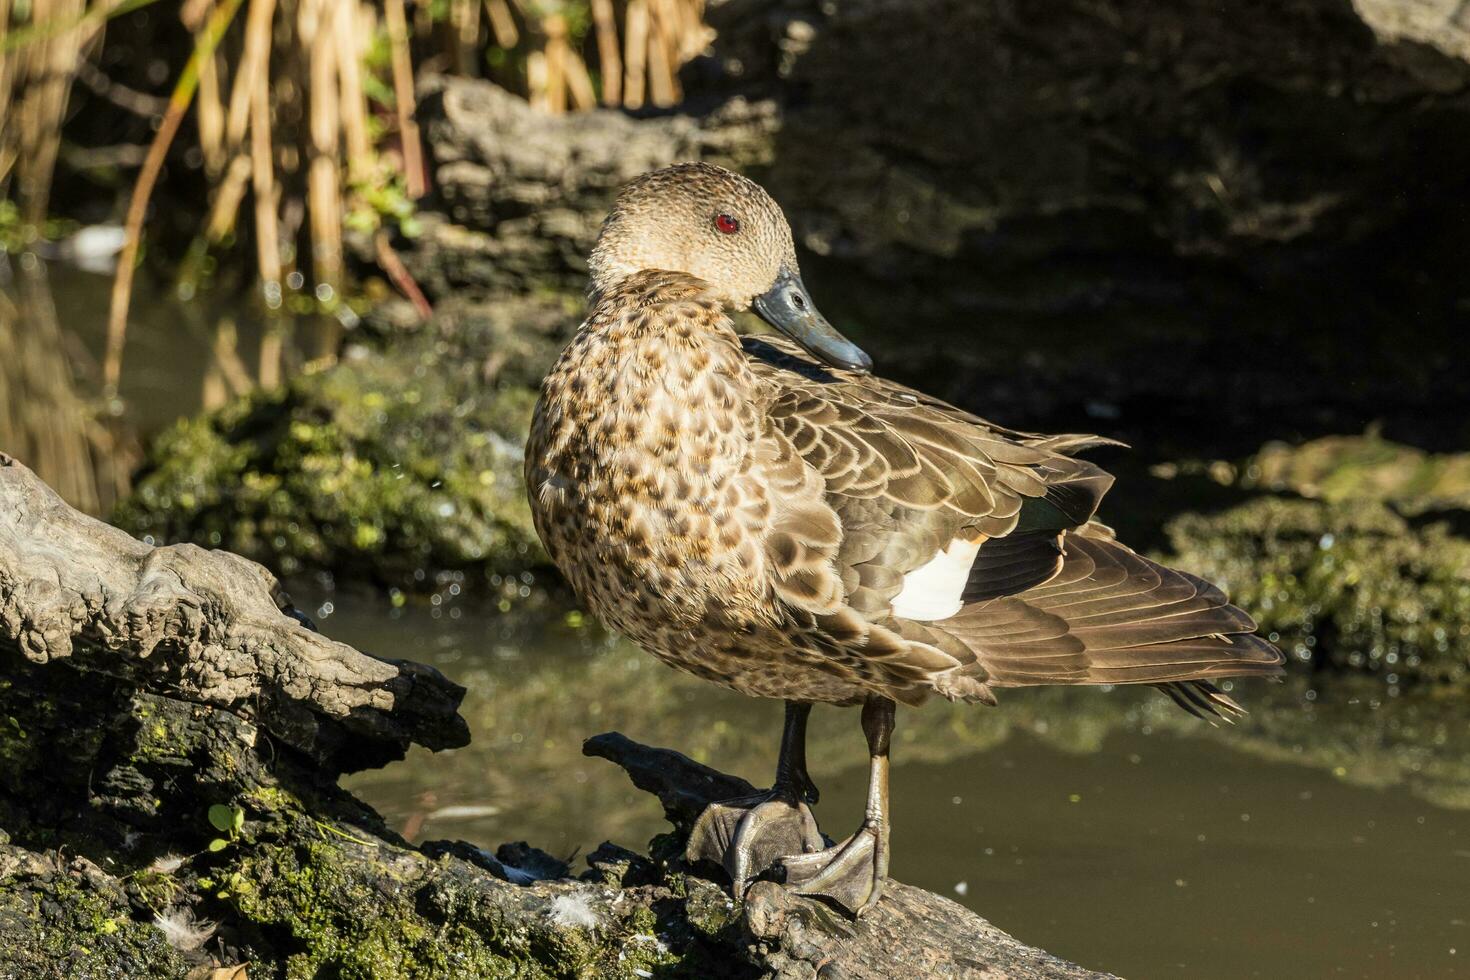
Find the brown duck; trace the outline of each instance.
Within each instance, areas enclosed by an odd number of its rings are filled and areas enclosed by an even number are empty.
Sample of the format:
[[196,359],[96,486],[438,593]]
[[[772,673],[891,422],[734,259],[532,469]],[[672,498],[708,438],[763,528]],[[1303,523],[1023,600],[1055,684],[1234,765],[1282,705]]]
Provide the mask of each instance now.
[[[789,226],[777,204],[752,181],[712,165],[690,163],[643,175],[621,191],[590,257],[590,314],[544,382],[527,451],[526,474],[536,527],[551,557],[592,612],[666,663],[748,695],[786,700],[786,719],[774,785],[767,794],[710,806],[690,837],[689,857],[723,863],[739,897],[751,878],[770,871],[799,893],[827,896],[860,915],[882,894],[889,856],[888,749],[897,702],[916,706],[932,695],[993,705],[999,688],[1052,684],[1153,684],[1194,714],[1229,716],[1241,710],[1211,679],[1279,673],[1282,656],[1214,585],[1136,555],[1093,518],[1112,476],[1072,454],[1107,441],[1084,435],[1040,435],[1009,430],[870,372],[871,360],[819,315],[801,279]],[[872,763],[864,822],[851,837],[828,847],[806,805],[818,796],[803,758],[806,718],[814,702],[859,706]],[[750,308],[789,338],[737,336],[726,311]]]

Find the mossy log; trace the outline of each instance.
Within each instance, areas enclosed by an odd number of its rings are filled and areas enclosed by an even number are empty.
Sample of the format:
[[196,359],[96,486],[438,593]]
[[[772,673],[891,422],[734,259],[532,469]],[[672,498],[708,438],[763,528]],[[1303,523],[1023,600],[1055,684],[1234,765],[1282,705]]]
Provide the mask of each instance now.
[[611,758],[663,800],[676,830],[654,840],[652,858],[604,844],[581,873],[523,843],[490,853],[460,841],[412,846],[336,783],[340,772],[396,758],[411,740],[435,749],[464,744],[467,730],[456,709],[461,690],[428,667],[376,658],[325,638],[278,606],[275,581],[264,569],[232,554],[192,547],[154,548],[68,508],[22,465],[0,457],[0,978],[216,978],[245,965],[250,978],[636,978],[1100,977],[1022,944],[947,899],[895,883],[874,914],[858,923],[766,881],[735,904],[714,869],[685,867],[679,835],[706,802],[750,787],[669,751],[645,748],[613,734],[590,741],[588,751]]
[[469,731],[456,710],[464,692],[433,669],[412,662],[379,660],[322,636],[283,610],[279,585],[264,568],[225,551],[207,551],[190,544],[153,547],[72,508],[24,466],[0,452],[0,617],[6,645],[39,666],[62,659],[80,670],[112,676],[146,690],[159,690],[200,705],[248,713],[264,738],[283,740],[318,764],[342,773],[400,758],[411,740],[437,750],[466,744]]

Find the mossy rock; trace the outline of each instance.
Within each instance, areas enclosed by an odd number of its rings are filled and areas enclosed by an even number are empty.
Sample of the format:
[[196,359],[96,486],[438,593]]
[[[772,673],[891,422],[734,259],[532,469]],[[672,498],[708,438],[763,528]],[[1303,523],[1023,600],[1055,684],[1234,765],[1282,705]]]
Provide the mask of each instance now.
[[155,440],[134,491],[112,515],[119,526],[161,542],[189,541],[242,553],[286,575],[315,570],[397,586],[425,585],[446,571],[507,577],[545,562],[531,524],[522,476],[522,453],[538,380],[576,320],[576,301],[552,295],[482,304],[449,302],[429,327],[371,348],[351,347],[340,364],[296,377],[278,390],[246,396],[211,414],[182,421]]
[[0,842],[0,958],[0,976],[44,980],[112,980],[117,977],[184,977],[189,965],[154,926],[139,920],[117,880],[83,857],[65,863]]
[[1458,508],[1470,508],[1470,453],[1433,454],[1371,434],[1323,437],[1298,446],[1270,442],[1240,467],[1239,480],[1242,486],[1292,492],[1301,496],[1329,501],[1372,500],[1392,504],[1398,512],[1412,514]]
[[1167,530],[1174,552],[1168,560],[1220,584],[1294,660],[1317,668],[1379,673],[1391,682],[1414,680],[1462,683],[1470,679],[1470,541],[1457,537],[1445,523],[1414,524],[1384,504],[1368,500],[1327,501],[1266,497],[1211,515],[1187,515],[1173,520]]

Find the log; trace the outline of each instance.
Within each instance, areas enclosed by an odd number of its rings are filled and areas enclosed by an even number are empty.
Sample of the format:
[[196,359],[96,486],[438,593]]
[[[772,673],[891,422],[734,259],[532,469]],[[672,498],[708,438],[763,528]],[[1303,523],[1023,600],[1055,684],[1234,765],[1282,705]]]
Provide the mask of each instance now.
[[[771,881],[756,881],[748,891],[742,910],[742,925],[759,949],[770,976],[784,978],[809,977],[885,980],[896,977],[922,977],[1095,978],[1103,976],[1021,943],[951,900],[892,880],[877,906],[856,924],[832,912],[825,904],[793,895]],[[685,837],[702,810],[711,802],[752,795],[756,790],[744,780],[721,773],[672,750],[645,746],[615,732],[595,736],[584,743],[584,754],[609,759],[624,769],[637,788],[657,795],[679,838]]]
[[155,977],[294,977],[634,977],[663,972],[711,978],[1102,977],[1020,943],[948,899],[896,883],[871,915],[856,924],[819,901],[791,896],[771,881],[760,882],[737,904],[717,869],[685,866],[679,857],[691,819],[711,800],[751,790],[743,781],[611,732],[588,741],[585,751],[611,759],[662,800],[675,830],[654,839],[651,858],[605,843],[580,872],[524,843],[487,850],[458,840],[411,845],[335,782],[341,771],[397,757],[410,741],[436,749],[465,743],[467,732],[456,710],[460,689],[426,666],[377,659],[320,635],[279,606],[279,585],[263,568],[229,553],[192,547],[156,548],[71,510],[20,463],[0,457],[0,978]]
[[224,551],[209,551],[190,544],[155,547],[71,508],[24,465],[0,452],[0,645],[41,666],[59,660],[202,704],[238,712],[334,774],[369,767],[402,757],[411,741],[435,750],[468,744],[468,729],[456,711],[465,691],[432,669],[412,662],[375,659],[313,631],[278,605],[279,583],[261,566]]

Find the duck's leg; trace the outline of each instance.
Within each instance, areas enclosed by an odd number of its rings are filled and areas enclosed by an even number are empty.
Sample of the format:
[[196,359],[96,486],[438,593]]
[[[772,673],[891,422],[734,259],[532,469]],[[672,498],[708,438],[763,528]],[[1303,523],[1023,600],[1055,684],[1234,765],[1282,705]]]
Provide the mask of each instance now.
[[711,804],[703,811],[692,830],[686,850],[688,861],[707,860],[723,865],[732,879],[734,896],[741,898],[750,879],[770,867],[778,858],[821,850],[826,845],[807,804],[816,802],[819,794],[806,769],[805,748],[806,724],[812,705],[788,701],[775,781],[770,791],[753,796]]
[[858,831],[842,843],[818,852],[787,857],[782,860],[788,886],[799,894],[824,896],[837,902],[858,916],[871,909],[881,896],[887,875],[889,856],[889,799],[888,782],[890,737],[894,726],[895,703],[888,698],[870,697],[862,709],[862,724],[870,752],[870,780],[864,820]]

